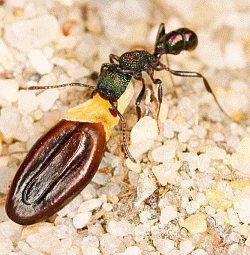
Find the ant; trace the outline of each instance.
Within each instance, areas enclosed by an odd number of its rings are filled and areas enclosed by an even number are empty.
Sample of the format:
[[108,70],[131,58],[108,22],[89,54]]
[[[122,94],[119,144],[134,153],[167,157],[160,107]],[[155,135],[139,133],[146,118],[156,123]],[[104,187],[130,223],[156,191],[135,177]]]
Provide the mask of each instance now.
[[211,93],[220,110],[230,119],[231,118],[223,109],[219,103],[208,82],[204,76],[197,72],[183,71],[173,70],[161,63],[160,60],[161,56],[165,54],[171,54],[176,55],[185,50],[188,51],[192,51],[197,47],[198,41],[197,35],[194,32],[187,28],[181,28],[170,32],[166,34],[164,25],[162,22],[159,27],[156,39],[154,53],[152,54],[144,50],[138,50],[126,52],[119,57],[119,56],[112,54],[109,55],[110,63],[118,62],[121,69],[124,74],[129,74],[133,76],[136,80],[140,80],[142,83],[142,88],[136,100],[136,108],[138,119],[140,119],[141,113],[140,103],[145,93],[145,81],[142,76],[142,72],[145,71],[149,75],[151,79],[154,84],[158,85],[158,107],[156,115],[156,119],[158,123],[159,112],[162,102],[162,81],[159,79],[153,79],[154,71],[158,71],[165,70],[176,76],[189,77],[193,77],[202,78],[204,84],[207,91]]

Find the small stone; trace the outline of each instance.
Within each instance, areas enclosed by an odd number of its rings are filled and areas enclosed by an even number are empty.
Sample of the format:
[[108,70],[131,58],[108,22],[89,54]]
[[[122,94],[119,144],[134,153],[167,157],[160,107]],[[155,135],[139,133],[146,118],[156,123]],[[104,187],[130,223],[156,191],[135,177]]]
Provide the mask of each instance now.
[[175,157],[176,149],[174,145],[172,144],[173,145],[168,145],[162,146],[157,148],[152,151],[152,156],[154,160],[154,161],[161,162],[170,161]]
[[65,216],[72,211],[73,211],[79,208],[79,207],[83,201],[81,196],[77,195],[79,196],[77,196],[69,203],[58,212],[56,213],[60,216],[63,217]]
[[12,241],[6,238],[0,237],[0,254],[5,255],[6,255],[15,249],[14,248]]
[[213,135],[213,137],[214,141],[219,142],[225,141],[224,140],[224,135],[218,132],[215,132]]
[[99,172],[97,172],[93,178],[92,181],[100,185],[105,185],[108,181],[108,176],[106,174]]
[[95,188],[93,184],[92,185],[91,183],[87,185],[81,193],[80,193],[84,201],[90,200],[91,199],[97,196],[97,193]]
[[171,205],[172,206],[166,206],[161,212],[160,220],[161,224],[167,224],[171,221],[175,219],[177,216],[177,211],[176,207]]
[[19,241],[18,244],[18,248],[23,252],[26,254],[38,255],[42,255],[44,254],[40,252],[35,250],[36,249],[31,248],[28,244],[22,241]]
[[164,123],[164,137],[169,138],[173,138],[174,136],[174,132],[179,132],[180,129],[178,125],[173,120],[169,119],[167,119]]
[[198,249],[194,251],[190,254],[193,255],[208,255],[207,252],[202,249]]
[[58,238],[59,239],[73,238],[77,236],[77,232],[73,226],[69,226],[62,224],[60,224],[55,227],[55,234]]
[[27,115],[33,111],[37,109],[38,105],[38,101],[34,91],[22,90],[18,92],[18,108],[21,114],[26,115]]
[[81,204],[78,210],[79,213],[88,212],[90,212],[96,209],[102,205],[102,203],[100,199],[92,199],[87,201],[86,201]]
[[[82,250],[83,254],[97,254],[95,253],[89,253],[90,251],[89,247],[90,248],[95,248],[96,250],[99,246],[99,242],[97,237],[93,236],[86,236],[88,237],[84,237],[82,241]],[[100,252],[99,249],[98,251]]]
[[157,239],[153,239],[153,243],[154,245],[161,254],[167,255],[174,247],[174,241],[168,239],[164,239],[158,238]]
[[144,211],[139,214],[140,220],[142,222],[144,222],[150,219],[151,219],[151,213],[148,211]]
[[29,50],[28,55],[29,59],[32,65],[37,72],[41,74],[46,74],[51,72],[53,68],[53,64],[51,63],[40,49],[35,49],[30,51]]
[[210,206],[214,207],[216,209],[220,209],[225,210],[231,207],[232,207],[232,203],[229,199],[225,198],[224,199],[223,193],[217,190],[208,189],[207,191],[206,189],[206,197]]
[[236,181],[232,181],[230,182],[230,186],[232,189],[236,189],[242,191],[243,191],[243,190],[246,186],[250,186],[250,181],[248,180],[234,180]]
[[116,253],[116,255],[141,255],[141,251],[140,247],[135,246],[131,246],[127,248],[124,253]]
[[188,241],[184,241],[180,243],[180,251],[184,254],[189,254],[193,249],[194,251],[195,246],[193,246],[191,241],[187,240]]
[[243,223],[248,224],[250,223],[250,186],[246,186],[243,191],[236,195],[233,199],[234,208],[236,211],[240,219]]
[[188,214],[192,214],[199,210],[200,209],[200,205],[195,201],[190,201],[187,205],[186,210]]
[[210,156],[206,154],[202,154],[198,156],[197,165],[198,168],[200,172],[205,172],[209,169],[211,160],[211,158],[209,157]]
[[239,225],[239,220],[238,216],[236,212],[233,208],[228,208],[227,211],[228,216],[230,224],[231,225],[235,227],[238,223]]
[[219,160],[227,158],[226,157],[226,151],[222,149],[215,146],[210,146],[206,148],[206,152],[209,157],[210,155],[210,158]]
[[183,153],[181,157],[182,162],[183,161],[187,161],[189,166],[190,170],[195,170],[197,167],[197,163],[198,157],[197,153]]
[[37,18],[24,20],[20,20],[16,22],[6,25],[5,28],[4,39],[14,47],[21,51],[25,51],[26,52],[32,49],[40,48],[45,45],[56,39],[60,30],[58,21],[55,17],[51,15],[46,14]]
[[107,233],[107,234],[102,235],[102,236],[100,239],[100,248],[102,253],[107,255],[111,255],[116,253],[119,252],[124,252],[126,248],[125,247],[123,240],[123,238],[118,236],[114,236]]
[[12,53],[9,49],[5,42],[1,39],[0,40],[0,62],[2,66],[3,66],[5,70],[14,70],[15,66],[16,65],[15,60]]
[[90,212],[83,212],[85,213],[80,213],[76,215],[73,219],[73,224],[76,229],[80,229],[86,226],[88,222],[89,222],[92,215],[92,213]]
[[38,103],[41,109],[45,112],[49,111],[54,105],[56,101],[59,97],[59,91],[55,89],[56,90],[46,90],[41,93],[37,96]]
[[0,82],[0,102],[2,106],[8,106],[7,104],[1,103],[4,99],[5,100],[9,103],[13,103],[13,102],[17,101],[17,96],[18,88],[19,86],[17,81],[13,79],[1,79]]
[[189,189],[193,184],[193,180],[191,179],[187,180],[183,180],[181,183],[181,187],[184,189]]
[[122,237],[127,235],[131,233],[132,227],[128,221],[127,220],[123,220],[119,222],[114,220],[111,220],[108,225],[107,230],[107,232],[111,234],[111,235],[118,236]]
[[192,215],[185,220],[184,222],[184,226],[191,234],[195,234],[205,232],[207,229],[207,224],[205,219],[205,215],[201,214],[194,214],[196,215]]
[[236,149],[236,153],[233,154],[230,160],[232,167],[236,169],[242,173],[247,174],[245,175],[250,175],[250,138],[246,137],[240,142],[239,146]]
[[104,203],[102,207],[103,209],[107,211],[111,211],[113,209],[113,205],[110,203]]
[[11,240],[11,241],[16,243],[21,236],[22,228],[22,226],[13,222],[9,220],[1,223],[0,224],[0,233],[7,238]]
[[112,192],[113,191],[108,191],[108,196],[107,197],[109,202],[111,202],[113,204],[117,204],[119,201],[119,197]]
[[131,140],[130,151],[135,158],[135,159],[140,158],[142,154],[150,149],[153,144],[154,141],[158,135],[158,131],[157,124],[156,120],[155,120],[148,116],[147,116],[140,119],[133,128],[130,135],[131,135]]

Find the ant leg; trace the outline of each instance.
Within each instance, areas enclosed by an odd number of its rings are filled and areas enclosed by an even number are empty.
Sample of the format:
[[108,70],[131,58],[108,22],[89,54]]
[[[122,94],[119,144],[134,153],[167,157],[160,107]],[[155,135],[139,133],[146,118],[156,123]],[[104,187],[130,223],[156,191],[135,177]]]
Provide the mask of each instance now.
[[156,115],[156,119],[158,128],[159,133],[160,132],[159,121],[159,113],[161,108],[162,100],[163,91],[162,88],[162,81],[159,79],[154,79],[152,74],[151,76],[150,74],[151,79],[153,82],[153,83],[158,85],[158,107]]
[[138,118],[138,122],[140,120],[141,116],[141,111],[140,104],[145,93],[145,83],[144,79],[141,79],[142,83],[142,88],[136,100],[136,109]]
[[95,86],[88,85],[80,83],[67,83],[65,84],[56,85],[46,86],[32,86],[28,87],[28,90],[33,90],[48,89],[58,88],[62,87],[71,86],[77,86],[91,88],[95,90],[98,88]]
[[[176,85],[174,81],[173,77],[170,73],[169,77],[170,76],[171,81],[173,85],[173,87],[176,87]],[[167,55],[166,54],[166,58],[167,66],[170,66],[169,61],[169,59]]]
[[112,54],[110,54],[109,57],[110,63],[115,63],[116,60],[119,64],[119,56]]
[[208,82],[205,77],[201,75],[202,74],[196,72],[182,71],[171,70],[170,68],[166,68],[166,70],[173,74],[173,75],[185,77],[193,77],[202,78],[203,80],[203,82],[207,91],[212,94],[213,97],[219,108],[226,116],[228,118],[231,120],[233,119],[223,110],[223,109],[219,103]]
[[125,151],[130,160],[134,163],[138,163],[136,161],[131,154],[128,148],[127,142],[126,139],[126,132],[125,134],[126,128],[126,121],[123,116],[118,110],[111,98],[110,97],[109,101],[113,109],[119,117],[123,125],[123,143]]

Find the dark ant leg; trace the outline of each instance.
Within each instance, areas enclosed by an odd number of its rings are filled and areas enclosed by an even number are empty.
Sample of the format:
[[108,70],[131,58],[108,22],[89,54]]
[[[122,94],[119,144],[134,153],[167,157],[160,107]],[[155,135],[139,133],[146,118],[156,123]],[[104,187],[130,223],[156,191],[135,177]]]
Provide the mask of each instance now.
[[48,86],[32,86],[28,87],[28,90],[35,90],[46,89],[50,89],[62,87],[71,86],[77,86],[90,88],[95,90],[96,89],[98,88],[94,86],[93,86],[80,83],[67,83],[65,84],[56,85]]
[[119,64],[119,56],[112,54],[109,55],[110,63],[115,63],[116,60]]
[[182,71],[171,70],[170,68],[166,68],[166,70],[173,74],[173,75],[185,77],[193,77],[202,78],[203,80],[203,82],[207,91],[212,94],[212,95],[220,110],[231,120],[233,119],[223,110],[223,109],[219,103],[208,82],[205,77],[201,75],[202,74],[196,72]]
[[123,125],[123,142],[125,151],[130,160],[134,163],[138,163],[136,161],[131,154],[128,148],[127,142],[126,139],[126,132],[125,134],[126,128],[126,121],[123,116],[118,110],[111,98],[110,97],[109,101],[113,109],[119,117]]
[[142,83],[142,88],[136,100],[136,109],[138,118],[138,122],[140,120],[141,116],[141,111],[140,104],[145,93],[145,83],[144,79],[141,79]]

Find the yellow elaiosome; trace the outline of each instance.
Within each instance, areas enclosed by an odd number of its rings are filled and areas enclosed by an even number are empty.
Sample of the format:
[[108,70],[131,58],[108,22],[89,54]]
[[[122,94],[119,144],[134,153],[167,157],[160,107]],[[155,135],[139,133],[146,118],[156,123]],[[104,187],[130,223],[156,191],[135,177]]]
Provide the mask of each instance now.
[[[109,139],[111,132],[113,126],[118,124],[119,120],[119,116],[115,117],[110,113],[109,109],[111,106],[109,101],[102,98],[97,93],[93,98],[69,110],[66,114],[62,116],[62,119],[73,121],[85,122],[94,123],[101,123],[104,127],[106,134],[106,142]],[[121,114],[123,114],[126,108],[133,97],[134,91],[132,84],[130,84],[122,95],[118,100],[118,109]]]

